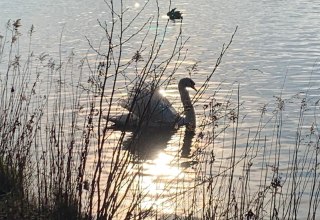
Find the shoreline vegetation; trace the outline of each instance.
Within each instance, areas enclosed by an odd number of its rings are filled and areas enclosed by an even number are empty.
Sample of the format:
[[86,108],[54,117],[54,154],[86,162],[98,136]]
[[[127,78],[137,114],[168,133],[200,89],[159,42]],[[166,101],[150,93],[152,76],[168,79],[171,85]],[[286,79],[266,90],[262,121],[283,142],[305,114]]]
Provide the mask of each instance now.
[[[168,20],[165,24],[160,24],[159,4],[155,1],[157,13],[142,23],[137,22],[151,1],[146,2],[129,22],[123,19],[128,12],[122,1],[118,2],[105,1],[109,10],[110,22],[97,21],[105,35],[98,47],[93,39],[87,39],[89,48],[95,55],[94,62],[87,57],[77,61],[73,53],[67,59],[51,57],[46,53],[37,54],[32,48],[33,25],[27,35],[19,33],[22,20],[8,21],[5,31],[0,33],[0,93],[1,97],[0,116],[0,219],[268,219],[295,219],[303,215],[303,219],[316,219],[320,200],[319,155],[319,132],[317,122],[317,113],[320,101],[308,96],[308,92],[285,100],[281,94],[275,98],[275,102],[261,107],[257,126],[249,129],[243,126],[246,117],[241,111],[245,105],[240,98],[241,89],[240,85],[227,96],[218,99],[221,84],[214,88],[210,87],[210,81],[236,36],[237,26],[226,44],[222,45],[220,54],[208,75],[204,79],[193,99],[193,103],[198,103],[206,97],[198,106],[203,109],[197,116],[199,124],[195,133],[191,134],[181,128],[182,137],[178,144],[181,148],[171,163],[177,164],[181,170],[192,170],[192,181],[179,173],[165,184],[162,191],[145,205],[144,201],[152,193],[141,185],[145,177],[142,157],[135,155],[137,135],[124,131],[109,130],[110,123],[105,119],[118,110],[119,93],[133,87],[141,88],[146,82],[155,87],[167,88],[176,83],[178,73],[187,57],[186,40],[181,21],[174,23],[180,27],[168,52],[163,56],[164,45],[167,41],[167,28],[173,21]],[[286,117],[290,111],[286,106],[296,102],[300,108],[290,134],[286,133]],[[23,36],[29,38],[29,52],[20,55],[20,40]],[[138,40],[136,53],[131,54],[123,48]],[[196,63],[185,69],[191,77],[198,71]],[[169,214],[165,212],[165,203],[174,204]],[[204,96],[209,89],[214,91],[214,95]],[[238,141],[244,134],[246,141]],[[170,196],[163,196],[170,190]],[[171,188],[177,189],[172,193]]]

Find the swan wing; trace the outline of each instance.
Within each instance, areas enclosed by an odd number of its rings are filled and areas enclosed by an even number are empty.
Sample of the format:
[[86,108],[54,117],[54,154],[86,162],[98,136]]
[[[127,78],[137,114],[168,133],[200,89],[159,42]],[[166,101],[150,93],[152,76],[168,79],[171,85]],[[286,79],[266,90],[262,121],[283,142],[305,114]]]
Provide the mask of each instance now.
[[164,123],[175,123],[177,119],[178,115],[178,114],[171,104],[167,98],[162,95],[159,91],[159,89],[156,89],[154,93],[152,98],[151,107],[153,111],[153,116],[152,116],[154,121],[158,121]]
[[130,91],[128,99],[121,102],[121,106],[125,108],[132,113],[141,120],[152,122],[151,123],[156,126],[157,125],[161,126],[175,123],[177,119],[178,115],[176,111],[171,104],[168,99],[161,94],[158,89],[152,90],[146,86],[142,87],[144,88],[138,90],[134,89]]
[[[109,117],[109,121],[113,122],[114,123],[114,127],[125,128],[129,128],[138,126],[139,120],[134,114],[129,113],[127,114],[122,114],[117,116],[113,116]],[[103,118],[107,119],[106,117]]]

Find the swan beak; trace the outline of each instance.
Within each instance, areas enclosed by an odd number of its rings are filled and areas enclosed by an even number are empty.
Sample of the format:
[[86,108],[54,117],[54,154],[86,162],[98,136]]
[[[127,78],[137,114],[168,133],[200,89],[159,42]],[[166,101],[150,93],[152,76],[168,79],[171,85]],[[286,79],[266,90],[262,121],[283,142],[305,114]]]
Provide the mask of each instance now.
[[194,87],[196,86],[191,86],[191,88],[195,90],[197,93],[198,90]]

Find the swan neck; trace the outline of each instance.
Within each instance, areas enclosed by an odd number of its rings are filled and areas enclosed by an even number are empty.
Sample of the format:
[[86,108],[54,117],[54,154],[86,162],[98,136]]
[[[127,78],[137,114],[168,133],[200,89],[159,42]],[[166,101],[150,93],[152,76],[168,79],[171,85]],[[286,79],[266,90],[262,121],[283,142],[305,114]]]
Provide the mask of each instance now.
[[195,112],[190,98],[189,93],[186,88],[187,87],[181,86],[179,84],[179,91],[184,110],[186,124],[191,127],[195,128],[196,124]]

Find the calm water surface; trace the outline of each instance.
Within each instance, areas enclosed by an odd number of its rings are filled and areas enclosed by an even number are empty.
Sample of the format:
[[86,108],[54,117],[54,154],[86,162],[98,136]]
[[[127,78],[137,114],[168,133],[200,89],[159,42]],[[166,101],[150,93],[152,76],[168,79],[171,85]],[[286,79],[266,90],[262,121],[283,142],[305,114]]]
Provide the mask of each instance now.
[[[184,17],[182,26],[184,39],[190,37],[185,46],[188,50],[187,58],[177,74],[177,79],[187,75],[185,67],[198,61],[198,72],[192,75],[197,84],[201,84],[212,70],[219,55],[223,44],[228,42],[237,25],[238,29],[231,46],[213,77],[207,95],[196,104],[199,123],[203,118],[203,106],[221,83],[221,88],[216,98],[218,100],[225,100],[230,96],[232,100],[236,100],[237,88],[239,84],[241,105],[240,125],[242,129],[239,135],[239,144],[245,146],[249,129],[255,130],[259,122],[262,107],[266,104],[266,115],[271,117],[277,102],[275,96],[289,100],[283,118],[283,147],[289,151],[280,159],[286,169],[290,154],[289,150],[294,141],[301,100],[296,98],[307,96],[310,103],[315,103],[320,98],[319,93],[320,74],[319,67],[320,43],[320,1],[287,0],[277,1],[242,1],[232,0],[227,2],[203,0],[196,1],[178,0],[172,5],[183,12]],[[9,0],[0,0],[0,34],[4,35],[5,25],[9,18],[16,21],[19,17],[22,21],[21,33],[25,36],[32,24],[36,27],[32,42],[34,52],[38,54],[45,52],[58,58],[60,37],[62,34],[62,56],[66,57],[73,53],[80,59],[86,55],[89,48],[87,38],[97,46],[103,36],[103,32],[99,26],[97,20],[108,21],[108,9],[103,1],[91,1],[73,0],[65,1],[33,0],[27,1]],[[140,145],[145,146],[141,153],[146,161],[143,165],[145,174],[141,184],[151,192],[144,202],[146,207],[157,197],[158,208],[169,213],[181,208],[177,201],[168,202],[167,198],[179,190],[168,186],[175,181],[184,180],[184,187],[194,182],[194,171],[191,167],[183,168],[184,162],[190,162],[190,154],[196,152],[196,147],[181,146],[181,141],[184,137],[184,130],[180,129],[176,134],[163,134],[163,138],[156,141],[157,137],[150,136],[141,140]],[[223,146],[218,146],[216,150],[217,161],[223,165],[231,151],[232,137],[225,136]],[[173,34],[178,32],[180,27],[179,23],[169,22],[167,42],[164,46],[164,52],[169,49],[175,39]],[[168,9],[167,1],[160,1],[160,22],[163,26],[167,22],[166,13]],[[176,86],[172,85],[168,91],[168,98],[174,100],[174,107],[181,108],[177,94]],[[151,3],[136,24],[140,24],[157,12]],[[145,1],[136,0],[125,3],[131,13],[137,12]],[[132,45],[124,48],[124,53],[133,54],[138,40]],[[273,126],[268,126],[264,129],[267,134],[272,134]],[[312,118],[318,112],[309,111],[306,119]],[[21,42],[21,51],[27,51],[26,42]],[[259,185],[259,178],[252,178],[255,185]],[[243,150],[240,149],[237,155],[240,159]],[[260,172],[253,168],[253,172]],[[160,32],[165,30],[160,28]]]

